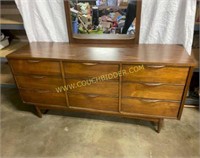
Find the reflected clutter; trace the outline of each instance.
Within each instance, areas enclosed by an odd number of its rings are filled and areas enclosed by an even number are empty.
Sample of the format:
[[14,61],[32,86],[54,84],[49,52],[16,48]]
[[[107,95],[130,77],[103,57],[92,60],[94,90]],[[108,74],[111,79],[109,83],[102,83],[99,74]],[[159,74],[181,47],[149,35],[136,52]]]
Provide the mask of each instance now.
[[90,36],[101,37],[106,36],[106,38],[113,38],[117,37],[119,40],[119,37],[124,38],[130,37],[128,38],[134,37],[136,25],[136,1],[134,0],[98,0],[94,1],[94,0],[87,1],[71,0],[70,3],[70,8],[71,20],[73,36],[84,36],[82,37]]

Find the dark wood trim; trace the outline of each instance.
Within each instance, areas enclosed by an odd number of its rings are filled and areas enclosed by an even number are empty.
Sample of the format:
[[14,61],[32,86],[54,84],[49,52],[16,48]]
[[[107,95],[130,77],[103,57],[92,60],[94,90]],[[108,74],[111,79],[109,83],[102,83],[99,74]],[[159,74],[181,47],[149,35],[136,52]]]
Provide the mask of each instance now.
[[[66,80],[63,66],[63,62],[61,60],[60,62],[60,67],[62,75],[63,83],[64,86],[66,86]],[[69,104],[67,91],[65,92],[63,93],[65,93],[66,103],[66,107],[69,107]]]
[[140,29],[141,22],[141,18],[142,4],[142,0],[138,0],[140,1],[137,1],[137,6],[136,21],[136,28],[135,39],[134,43],[135,41],[135,44],[139,44]]
[[68,0],[64,0],[64,5],[66,18],[67,30],[68,31],[69,43],[74,43],[73,40],[73,36],[72,31],[73,33],[72,28],[71,19],[70,10],[70,6]]
[[194,67],[190,67],[188,75],[185,86],[183,93],[183,94],[180,107],[178,115],[178,120],[180,120],[181,119],[182,113],[184,106],[187,95],[188,90],[190,85],[190,82],[192,78]]
[[69,1],[64,1],[65,10],[66,16],[67,27],[68,29],[69,43],[89,44],[137,44],[139,43],[140,27],[141,14],[142,0],[138,0],[140,1],[137,1],[137,5],[136,18],[136,29],[135,38],[131,39],[125,38],[127,39],[120,39],[119,37],[115,37],[119,39],[114,39],[106,38],[106,34],[104,39],[100,38],[102,39],[95,38],[96,35],[93,36],[91,40],[91,38],[75,38],[73,35],[71,20],[70,7]]

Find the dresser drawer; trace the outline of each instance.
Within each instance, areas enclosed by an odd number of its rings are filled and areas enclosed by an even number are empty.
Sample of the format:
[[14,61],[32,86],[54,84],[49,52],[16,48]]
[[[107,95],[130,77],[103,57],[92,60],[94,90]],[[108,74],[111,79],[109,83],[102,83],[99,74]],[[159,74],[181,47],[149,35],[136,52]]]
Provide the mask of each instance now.
[[49,90],[53,92],[56,92],[56,88],[62,86],[63,86],[63,82],[62,78],[50,76],[51,77],[47,76],[32,75],[26,76],[20,76],[16,75],[15,78],[20,89],[21,88],[28,89],[32,89]]
[[157,99],[174,100],[181,100],[184,87],[185,86],[176,86],[158,83],[140,83],[128,82],[122,84],[122,96],[125,97],[135,97],[148,98]]
[[35,91],[29,90],[24,90],[20,89],[20,93],[22,98],[24,102],[28,103],[49,105],[56,105],[67,106],[66,101],[65,93],[53,93],[47,90],[33,90]]
[[135,72],[133,73],[129,73],[123,76],[123,81],[131,81],[150,82],[154,82],[173,83],[180,84],[184,85],[185,84],[188,73],[189,68],[181,67],[167,67],[160,65],[162,66],[156,66],[146,65],[144,66],[144,70],[137,71],[132,71],[132,69],[130,69],[136,65],[123,65],[123,69],[124,69],[128,72]]
[[151,115],[156,116],[173,117],[177,117],[180,104],[179,102],[166,102],[161,100],[157,100],[139,99],[128,99],[123,98],[122,100],[122,104],[121,111],[129,113],[138,114]]
[[91,95],[79,94],[68,93],[69,105],[72,107],[77,107],[87,109],[101,110],[106,111],[112,111],[117,112],[118,110],[118,98],[106,97],[101,96],[92,94]]
[[[112,96],[118,97],[118,91],[119,83],[116,81],[107,81],[99,82],[91,84],[92,83],[88,80],[84,80],[84,81],[80,79],[67,79],[66,81],[66,85],[75,85],[75,87],[78,87],[67,91],[71,92],[86,93],[92,94],[96,94]],[[85,85],[86,83],[86,87]]]
[[14,72],[12,73],[17,74],[28,74],[45,75],[54,75],[61,76],[61,73],[60,66],[59,62],[50,61],[34,60],[9,60],[9,62],[11,65]]
[[[87,78],[98,77],[102,75],[105,75],[109,73],[118,72],[119,66],[117,65],[104,64],[94,63],[64,63],[64,68],[65,76],[68,78],[78,77]],[[115,79],[117,79],[116,77]]]

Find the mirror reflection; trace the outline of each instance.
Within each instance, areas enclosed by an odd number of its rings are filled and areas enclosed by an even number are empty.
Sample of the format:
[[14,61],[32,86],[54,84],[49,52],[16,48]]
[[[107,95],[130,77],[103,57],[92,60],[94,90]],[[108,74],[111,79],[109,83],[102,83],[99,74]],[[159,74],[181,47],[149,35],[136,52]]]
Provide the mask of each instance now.
[[134,38],[136,22],[136,0],[71,0],[70,3],[71,25],[72,24],[73,35],[74,37],[79,36],[88,37],[93,36],[98,37],[102,36],[107,37],[109,36],[113,38],[124,38],[129,37]]

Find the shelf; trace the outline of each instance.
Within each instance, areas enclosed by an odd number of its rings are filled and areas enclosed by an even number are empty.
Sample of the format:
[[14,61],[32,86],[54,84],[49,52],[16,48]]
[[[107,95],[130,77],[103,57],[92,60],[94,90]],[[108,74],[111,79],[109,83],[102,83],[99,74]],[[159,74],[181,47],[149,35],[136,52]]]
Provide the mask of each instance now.
[[197,98],[198,99],[194,98],[187,97],[189,98],[186,98],[185,104],[188,105],[198,105],[199,107],[199,99]]
[[0,51],[0,58],[5,58],[6,56],[7,55],[15,51],[24,46],[28,44],[28,42],[24,42],[16,40],[13,40],[10,44],[10,45],[1,50]]
[[23,24],[23,20],[18,9],[17,8],[15,4],[7,5],[5,5],[5,4],[1,6],[1,15],[0,22],[2,31],[3,30],[23,30],[24,28]]
[[23,21],[21,17],[21,15],[19,15],[15,14],[17,15],[12,14],[14,15],[6,14],[2,14],[1,17],[0,22],[1,20],[0,24],[3,25],[1,24],[5,25],[8,24],[6,25],[12,24],[19,25],[23,25]]

